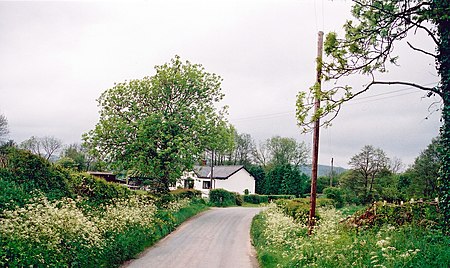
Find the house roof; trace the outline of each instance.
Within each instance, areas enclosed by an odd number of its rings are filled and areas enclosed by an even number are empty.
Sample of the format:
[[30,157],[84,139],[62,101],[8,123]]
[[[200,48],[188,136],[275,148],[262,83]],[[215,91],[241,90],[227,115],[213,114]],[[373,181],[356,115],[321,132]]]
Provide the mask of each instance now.
[[[227,179],[231,176],[237,172],[242,169],[246,169],[241,165],[237,165],[239,166],[214,166],[213,169],[213,178],[216,179]],[[209,166],[194,166],[194,171],[199,178],[210,178],[211,167]]]

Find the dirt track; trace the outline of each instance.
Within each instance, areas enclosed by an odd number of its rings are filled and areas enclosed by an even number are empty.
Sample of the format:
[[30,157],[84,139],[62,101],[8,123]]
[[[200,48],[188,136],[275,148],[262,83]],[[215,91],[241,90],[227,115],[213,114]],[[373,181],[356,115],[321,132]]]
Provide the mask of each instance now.
[[250,236],[249,231],[252,218],[262,209],[258,208],[234,208],[215,208],[183,224],[175,231],[154,246],[143,253],[139,258],[124,265],[123,267],[134,268],[140,267],[163,268],[251,268],[259,267],[250,241]]

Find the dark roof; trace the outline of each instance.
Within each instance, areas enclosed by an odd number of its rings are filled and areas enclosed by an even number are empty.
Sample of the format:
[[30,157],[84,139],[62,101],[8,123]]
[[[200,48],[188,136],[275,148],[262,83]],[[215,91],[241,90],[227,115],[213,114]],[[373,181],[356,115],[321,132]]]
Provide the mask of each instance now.
[[[216,179],[227,179],[231,176],[237,172],[242,169],[246,169],[241,165],[237,166],[214,166],[213,169],[213,178]],[[199,178],[210,178],[211,167],[209,166],[194,166],[194,171]]]

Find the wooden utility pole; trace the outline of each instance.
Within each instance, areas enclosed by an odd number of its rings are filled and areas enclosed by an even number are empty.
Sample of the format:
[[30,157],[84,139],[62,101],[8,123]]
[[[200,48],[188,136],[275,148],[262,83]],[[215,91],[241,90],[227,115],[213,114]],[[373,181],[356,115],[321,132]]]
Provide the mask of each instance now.
[[[315,224],[316,197],[317,183],[318,158],[319,146],[319,137],[320,119],[318,116],[314,124],[313,141],[312,167],[311,182],[310,206],[309,221],[309,225],[308,234],[311,235],[313,231]],[[316,83],[317,91],[320,92],[321,88],[322,65],[323,43],[323,32],[319,30],[318,35],[318,45],[317,64],[317,68]],[[320,108],[320,96],[316,95],[315,98],[315,114]]]
[[330,187],[333,187],[333,176],[334,174],[333,175],[334,170],[333,172],[334,166],[334,160],[335,159],[331,158],[331,166],[330,181]]

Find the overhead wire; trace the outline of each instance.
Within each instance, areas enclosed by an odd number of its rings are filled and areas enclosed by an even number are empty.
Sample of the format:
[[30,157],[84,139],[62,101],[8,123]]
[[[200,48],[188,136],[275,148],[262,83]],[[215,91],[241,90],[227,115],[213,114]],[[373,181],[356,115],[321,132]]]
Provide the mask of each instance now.
[[[394,98],[402,96],[420,93],[424,93],[421,91],[416,91],[393,95],[394,96],[388,96],[380,98],[376,98],[381,96],[390,95],[401,92],[407,91],[416,88],[412,87],[407,87],[400,89],[391,91],[372,95],[370,96],[360,97],[345,105],[356,105],[366,103],[374,102],[391,98]],[[262,119],[275,118],[293,114],[295,114],[294,110],[287,111],[274,113],[263,114],[245,117],[233,119],[232,121],[238,122],[239,121],[260,120]],[[431,85],[438,83],[436,82],[428,83],[423,86],[427,86]],[[377,99],[371,99],[375,98]]]

